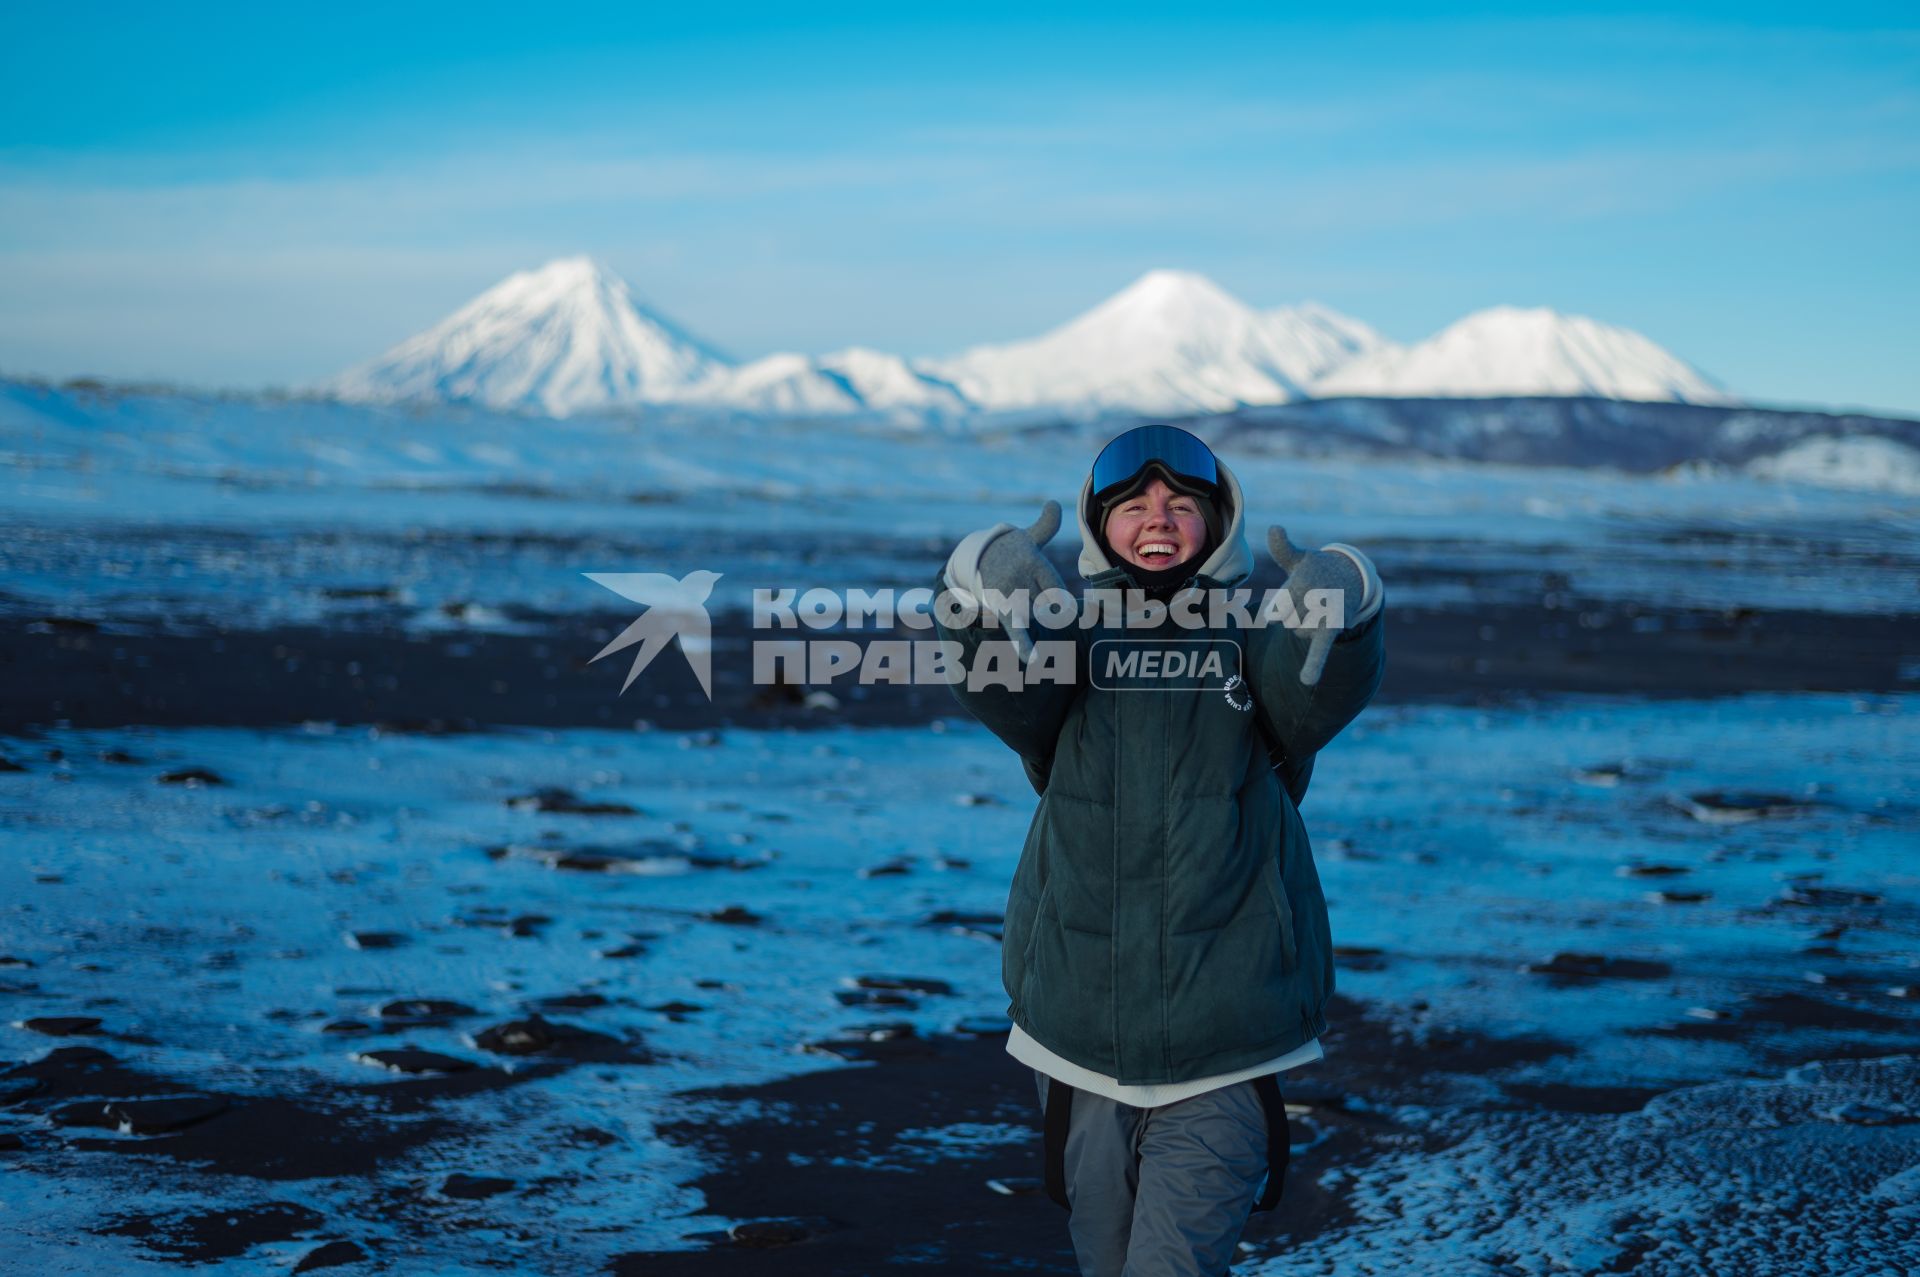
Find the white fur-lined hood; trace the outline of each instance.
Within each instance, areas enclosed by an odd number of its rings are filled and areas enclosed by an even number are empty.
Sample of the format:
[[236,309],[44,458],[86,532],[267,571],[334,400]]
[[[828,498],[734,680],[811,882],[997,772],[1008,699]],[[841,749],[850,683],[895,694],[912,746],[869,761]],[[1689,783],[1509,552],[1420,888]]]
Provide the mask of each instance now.
[[[1195,571],[1227,586],[1237,586],[1251,575],[1254,561],[1245,532],[1245,502],[1239,482],[1227,465],[1216,458],[1216,464],[1230,506],[1228,523],[1223,530],[1221,541]],[[1092,477],[1090,473],[1084,483],[1076,508],[1082,543],[1078,564],[1082,576],[1092,578],[1119,566],[1101,549],[1100,540],[1091,524]]]

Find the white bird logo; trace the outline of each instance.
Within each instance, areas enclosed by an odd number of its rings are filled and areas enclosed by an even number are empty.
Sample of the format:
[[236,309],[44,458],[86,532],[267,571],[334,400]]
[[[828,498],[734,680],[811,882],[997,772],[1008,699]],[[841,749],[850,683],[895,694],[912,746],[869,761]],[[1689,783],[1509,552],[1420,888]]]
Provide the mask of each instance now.
[[707,698],[711,701],[711,620],[704,605],[722,574],[700,569],[678,579],[664,573],[583,573],[587,578],[632,601],[645,605],[648,609],[590,660],[589,664],[636,643],[640,645],[621,691],[625,692],[655,656],[676,638]]

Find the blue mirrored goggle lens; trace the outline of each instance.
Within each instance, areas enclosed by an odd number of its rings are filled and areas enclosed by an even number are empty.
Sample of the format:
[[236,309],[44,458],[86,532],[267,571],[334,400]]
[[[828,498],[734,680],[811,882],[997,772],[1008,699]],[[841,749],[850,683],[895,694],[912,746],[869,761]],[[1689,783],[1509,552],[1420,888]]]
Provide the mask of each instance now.
[[1113,439],[1096,458],[1092,473],[1093,490],[1098,494],[1135,479],[1147,465],[1158,463],[1177,477],[1216,487],[1219,481],[1216,461],[1210,449],[1198,438],[1180,428],[1163,425],[1149,425],[1133,429]]

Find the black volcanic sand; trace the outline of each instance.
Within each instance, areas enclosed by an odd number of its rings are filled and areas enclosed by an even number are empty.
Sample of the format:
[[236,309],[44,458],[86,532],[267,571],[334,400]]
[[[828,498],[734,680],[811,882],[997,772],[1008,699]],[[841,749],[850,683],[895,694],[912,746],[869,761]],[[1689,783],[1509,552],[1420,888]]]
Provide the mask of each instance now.
[[[0,735],[64,723],[83,729],[138,725],[272,726],[317,721],[433,732],[512,726],[624,728],[640,718],[665,728],[912,724],[959,712],[945,687],[854,686],[848,678],[826,687],[839,703],[830,710],[803,706],[805,688],[753,686],[749,651],[754,638],[810,636],[752,631],[738,613],[715,617],[714,700],[709,704],[678,652],[665,653],[621,696],[630,656],[621,652],[590,666],[586,660],[633,618],[620,613],[546,618],[534,634],[325,628],[175,632],[99,630],[85,622],[53,620],[0,627]],[[1692,698],[1771,691],[1887,692],[1913,687],[1910,671],[1920,652],[1920,616],[1842,615],[1815,612],[1666,610],[1556,599],[1555,604],[1484,605],[1470,609],[1388,608],[1388,658],[1379,702],[1490,704],[1558,692]],[[831,636],[927,639],[929,631]]]
[[[754,1087],[722,1087],[688,1093],[716,1117],[663,1125],[661,1137],[698,1150],[718,1169],[695,1182],[712,1213],[747,1223],[747,1238],[688,1230],[703,1250],[621,1255],[612,1271],[632,1277],[707,1277],[761,1273],[855,1277],[898,1265],[929,1274],[974,1275],[1010,1271],[1076,1274],[1065,1213],[1038,1189],[1041,1167],[1040,1117],[1032,1072],[1006,1054],[1004,1037],[955,1037],[888,1043],[879,1060]],[[1451,1030],[1415,1037],[1367,1014],[1362,1006],[1337,995],[1329,1011],[1328,1059],[1282,1077],[1287,1102],[1312,1105],[1311,1117],[1292,1121],[1293,1154],[1282,1201],[1273,1212],[1253,1215],[1242,1237],[1261,1254],[1277,1254],[1354,1219],[1344,1200],[1315,1182],[1331,1166],[1353,1167],[1384,1151],[1439,1150],[1431,1135],[1399,1127],[1383,1109],[1400,1102],[1432,1103],[1434,1088],[1446,1074],[1480,1074],[1572,1053],[1572,1046],[1549,1038],[1494,1039]],[[997,1144],[938,1160],[922,1160],[897,1145],[901,1132],[962,1123],[1027,1126],[1031,1136],[1023,1145]],[[1529,1087],[1524,1106],[1582,1112],[1633,1112],[1660,1091],[1616,1088]],[[993,1179],[1024,1181],[1027,1191],[1007,1196],[988,1186]]]
[[[196,1264],[237,1256],[257,1244],[312,1237],[317,1245],[354,1226],[354,1220],[328,1220],[307,1208],[279,1201],[240,1205],[253,1194],[239,1185],[249,1180],[271,1194],[275,1185],[322,1178],[363,1177],[371,1184],[377,1172],[417,1148],[460,1137],[460,1100],[552,1075],[568,1067],[563,1061],[520,1062],[512,1072],[484,1064],[456,1074],[321,1088],[301,1096],[216,1095],[150,1072],[116,1053],[125,1048],[115,1042],[115,1053],[92,1046],[58,1046],[39,1059],[0,1071],[0,1094],[12,1115],[47,1118],[52,1127],[7,1156],[28,1159],[42,1146],[128,1158],[169,1160],[234,1179],[233,1200],[175,1214],[151,1215],[129,1210],[109,1215],[98,1228],[100,1234],[136,1237],[154,1258]],[[113,1131],[125,1112],[176,1117],[179,1124],[150,1139],[117,1138]]]
[[[835,1042],[850,1064],[760,1085],[724,1085],[679,1094],[691,1116],[659,1125],[659,1138],[695,1152],[714,1169],[691,1183],[704,1200],[682,1233],[695,1250],[617,1254],[606,1271],[635,1277],[760,1275],[862,1277],[897,1266],[955,1277],[1009,1271],[1076,1273],[1065,1214],[1041,1193],[1040,1115],[1031,1071],[1006,1054],[1004,1036],[985,1034]],[[457,1074],[323,1087],[293,1096],[211,1094],[143,1069],[124,1042],[110,1052],[88,1045],[57,1046],[41,1059],[0,1071],[0,1109],[50,1123],[0,1157],[31,1158],[44,1147],[177,1164],[227,1177],[225,1194],[171,1212],[111,1211],[93,1227],[100,1235],[136,1238],[151,1259],[195,1265],[239,1255],[260,1244],[306,1241],[309,1263],[371,1261],[374,1270],[423,1251],[451,1224],[444,1202],[492,1195],[512,1181],[453,1175],[436,1188],[381,1182],[381,1171],[428,1146],[458,1146],[466,1129],[462,1101],[564,1071],[569,1060],[520,1061],[513,1072],[485,1064]],[[1356,1171],[1382,1155],[1443,1151],[1447,1138],[1395,1122],[1395,1106],[1455,1103],[1584,1114],[1634,1112],[1670,1088],[1516,1083],[1468,1100],[1455,1085],[1577,1053],[1574,1044],[1546,1035],[1497,1038],[1428,1020],[1419,1008],[1395,1021],[1339,995],[1329,1004],[1328,1058],[1282,1077],[1285,1099],[1310,1111],[1290,1120],[1294,1151],[1280,1207],[1251,1218],[1242,1238],[1257,1256],[1276,1256],[1358,1220],[1340,1188],[1320,1184],[1328,1170]],[[310,1179],[358,1179],[367,1191],[334,1217],[284,1199]],[[1826,1025],[1836,1007],[1791,993],[1755,1011],[1791,1028]],[[914,1136],[964,1124],[1024,1130],[1025,1138],[956,1147]],[[110,1134],[117,1114],[184,1115],[161,1139],[128,1139]],[[552,1138],[582,1146],[617,1138],[586,1127],[552,1131]],[[1732,1025],[1699,1025],[1704,1036],[1733,1036]],[[726,1230],[699,1227],[706,1215],[732,1221]]]
[[[0,736],[48,726],[275,726],[318,721],[433,733],[515,726],[624,727],[641,718],[671,729],[914,724],[959,713],[946,688],[833,687],[837,709],[805,708],[802,689],[758,689],[747,682],[750,632],[739,614],[716,616],[715,702],[708,704],[678,653],[666,653],[624,697],[627,656],[584,662],[633,616],[518,617],[531,633],[413,632],[401,625],[253,630],[184,625],[170,632],[11,613],[0,630]],[[872,1274],[896,1263],[930,1273],[1075,1272],[1064,1213],[1037,1190],[1003,1196],[988,1180],[1038,1181],[1039,1119],[1031,1074],[1005,1054],[1003,1038],[959,1036],[871,1043],[868,1061],[753,1087],[725,1086],[687,1095],[698,1115],[661,1128],[664,1139],[699,1151],[714,1170],[695,1183],[711,1216],[760,1223],[740,1239],[702,1235],[698,1251],[620,1256],[612,1271],[630,1274]],[[461,1139],[462,1100],[573,1066],[569,1060],[491,1062],[452,1076],[405,1077],[286,1096],[226,1096],[141,1070],[136,1041],[95,1038],[114,1055],[63,1039],[40,1061],[0,1070],[0,1112],[54,1118],[0,1158],[30,1159],[46,1144],[154,1163],[156,1178],[183,1164],[231,1177],[232,1194],[168,1217],[125,1213],[102,1222],[102,1231],[137,1238],[154,1257],[199,1264],[300,1237],[351,1273],[383,1266],[350,1218],[322,1219],[291,1201],[288,1182],[325,1177],[365,1181],[360,1209],[408,1242],[428,1247],[449,1222],[382,1188],[380,1172],[427,1145]],[[1686,698],[1768,691],[1897,691],[1920,651],[1920,616],[1848,616],[1787,610],[1660,610],[1564,597],[1462,608],[1390,607],[1385,703],[1490,703],[1564,692]],[[1394,1103],[1434,1103],[1455,1076],[1481,1077],[1573,1051],[1556,1039],[1494,1039],[1451,1028],[1397,1027],[1340,998],[1329,1012],[1328,1058],[1283,1080],[1288,1100],[1309,1105],[1281,1208],[1249,1223],[1246,1241],[1270,1255],[1354,1221],[1343,1197],[1316,1184],[1322,1172],[1422,1146],[1434,1136],[1395,1127]],[[1641,1030],[1648,1034],[1753,1041],[1756,1024],[1796,1031],[1851,1013],[1811,990],[1777,995],[1741,1019]],[[1635,1111],[1656,1092],[1631,1088],[1513,1085],[1497,1104],[1580,1113]],[[1025,1128],[1025,1142],[941,1150],[899,1135],[967,1123]],[[160,1140],[128,1139],[103,1128],[102,1100],[179,1103],[137,1110],[144,1120],[189,1122]],[[1895,1030],[1903,1023],[1878,1015],[1866,1028]]]
[[[297,1098],[256,1096],[224,1097],[226,1107],[167,1133],[165,1140],[133,1141],[86,1133],[91,1129],[113,1130],[113,1116],[101,1111],[115,1105],[204,1092],[147,1071],[116,1053],[89,1046],[65,1046],[0,1073],[0,1078],[23,1090],[11,1103],[13,1113],[48,1115],[63,1133],[63,1147],[138,1157],[166,1157],[225,1174],[270,1181],[366,1174],[403,1153],[453,1133],[458,1120],[442,1106],[466,1097],[518,1085],[565,1070],[565,1061],[519,1062],[513,1070],[484,1065],[456,1074],[409,1077],[325,1089]],[[28,1080],[38,1085],[29,1092],[21,1085]]]

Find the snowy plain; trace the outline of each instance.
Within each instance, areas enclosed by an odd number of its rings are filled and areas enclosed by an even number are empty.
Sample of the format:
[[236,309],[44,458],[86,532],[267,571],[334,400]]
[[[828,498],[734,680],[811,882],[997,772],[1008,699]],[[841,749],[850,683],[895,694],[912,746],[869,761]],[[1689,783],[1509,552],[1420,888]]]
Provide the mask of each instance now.
[[[429,617],[442,602],[517,603],[562,615],[603,604],[584,571],[722,571],[715,608],[748,609],[753,587],[921,586],[960,534],[1000,521],[1026,521],[1050,498],[1071,509],[1101,428],[965,433],[690,417],[537,419],[451,407],[432,410],[163,394],[100,394],[0,383],[0,526],[11,544],[0,578],[10,609],[55,610],[105,622],[217,614],[250,624],[337,618],[327,589],[394,588]],[[1586,469],[1476,465],[1438,461],[1228,456],[1249,496],[1252,540],[1279,521],[1300,541],[1347,540],[1401,571],[1397,601],[1470,602],[1457,580],[1465,575],[1558,573],[1569,591],[1604,599],[1713,607],[1787,607],[1844,612],[1905,612],[1916,606],[1912,569],[1920,566],[1920,499],[1735,475],[1649,477]],[[1078,541],[1070,518],[1058,545]]]
[[[471,1035],[556,996],[598,995],[548,1016],[646,1046],[656,1063],[584,1066],[465,1100],[458,1133],[389,1168],[390,1185],[426,1185],[453,1172],[515,1175],[541,1203],[531,1230],[517,1198],[487,1204],[476,1228],[440,1238],[436,1271],[481,1271],[488,1256],[562,1255],[584,1268],[620,1251],[674,1249],[717,1225],[685,1189],[698,1161],[652,1134],[685,1089],[840,1065],[803,1049],[883,1018],[939,1034],[1004,1013],[993,939],[941,914],[997,916],[1033,801],[996,742],[975,726],[873,729],[778,733],[513,732],[434,740],[349,730],[52,732],[65,762],[0,777],[8,944],[36,1015],[97,1015],[112,1038],[145,1039],[144,1067],[238,1101],[375,1081],[358,1051],[401,1043],[489,1064]],[[1518,1262],[1515,1271],[1595,1271],[1579,1254],[1615,1247],[1608,1214],[1638,1208],[1637,1232],[1685,1249],[1678,1226],[1755,1175],[1740,1139],[1674,1184],[1650,1186],[1633,1158],[1589,1158],[1592,1141],[1642,1148],[1648,1123],[1789,1138],[1821,1174],[1800,1186],[1857,1239],[1920,1248],[1913,1166],[1920,1165],[1913,999],[1920,991],[1920,879],[1911,854],[1920,797],[1915,698],[1752,697],[1687,707],[1578,702],[1521,713],[1408,707],[1371,714],[1325,754],[1308,811],[1339,943],[1375,954],[1339,976],[1342,992],[1429,1025],[1553,1039],[1567,1050],[1400,1103],[1403,1120],[1461,1124],[1460,1109],[1498,1121],[1447,1152],[1374,1163],[1357,1191],[1394,1208],[1293,1252],[1271,1272],[1390,1271],[1457,1231],[1450,1260],[1423,1271],[1495,1271],[1493,1253],[1573,1256],[1570,1268]],[[50,1148],[6,1178],[4,1228],[26,1242],[40,1272],[141,1271],[161,1264],[133,1241],[91,1235],[103,1215],[203,1192],[239,1206],[234,1185],[181,1168],[157,1183],[146,1158]],[[419,1244],[372,1209],[362,1182],[315,1179],[248,1187],[417,1258]],[[1603,1117],[1516,1109],[1502,1089],[1554,1083],[1666,1090],[1664,1109]],[[1720,825],[1688,813],[1687,796],[1714,790],[1772,790],[1807,803],[1786,816]],[[1867,1012],[1852,1024],[1790,1024],[1763,1012],[1817,981]],[[1664,968],[1653,976],[1571,980],[1528,969],[1570,949]],[[840,1002],[862,976],[942,981],[951,992],[878,1008]],[[637,809],[633,816],[538,814],[507,801],[550,785]],[[461,1002],[471,1013],[410,1027],[382,1023],[378,1006],[416,998]],[[559,854],[598,848],[626,857],[627,873],[558,868]],[[1791,1075],[1791,1064],[1861,1054],[1908,1061]],[[206,767],[225,785],[156,786],[156,773]],[[8,1056],[28,1057],[42,1039],[16,1025],[0,1028]],[[581,1124],[617,1137],[584,1151],[555,1138]],[[1704,1013],[1740,1032],[1690,1036]],[[394,948],[355,948],[351,935],[399,936]],[[1678,884],[1701,898],[1680,904],[1649,898]],[[374,1025],[365,1037],[323,1030],[345,1020]],[[1843,941],[1810,953],[1816,934],[1840,926]],[[720,920],[741,905],[759,922]]]
[[[699,1109],[684,1091],[845,1066],[807,1048],[884,1019],[931,1033],[992,1032],[1006,1008],[993,932],[1033,800],[1005,749],[959,717],[910,727],[706,732],[505,729],[462,736],[406,735],[320,721],[274,729],[48,727],[0,749],[25,770],[0,773],[0,980],[7,988],[0,1061],[29,1061],[62,1044],[21,1025],[30,1017],[99,1017],[95,1043],[188,1091],[247,1104],[301,1096],[347,1122],[389,1075],[357,1056],[403,1043],[505,1071],[509,1081],[461,1096],[455,1130],[411,1147],[379,1173],[257,1184],[151,1154],[84,1146],[51,1110],[0,1108],[0,1131],[23,1139],[0,1183],[0,1272],[160,1272],[177,1264],[147,1239],[104,1229],[125,1213],[167,1218],[213,1203],[292,1203],[419,1273],[594,1270],[618,1253],[701,1247],[694,1235],[727,1225],[692,1188],[703,1158],[656,1129]],[[1243,1268],[1260,1273],[1895,1273],[1920,1267],[1920,843],[1920,697],[1904,692],[1665,701],[1561,697],[1499,709],[1376,705],[1324,754],[1304,809],[1341,946],[1340,990],[1440,1052],[1451,1031],[1554,1045],[1424,1094],[1354,1095],[1435,1141],[1326,1175],[1358,1218]],[[744,610],[752,586],[923,585],[958,534],[1074,495],[1096,439],[1083,429],[960,435],[801,423],[573,417],[562,423],[480,412],[51,389],[0,383],[0,610],[15,624],[57,615],[115,630],[358,624],[354,591],[388,591],[420,629],[447,625],[446,603],[475,603],[458,625],[549,629],[611,602],[587,571],[725,571],[719,606]],[[1555,575],[1570,594],[1655,605],[1913,614],[1920,501],[1757,478],[1230,456],[1263,524],[1376,550],[1393,600],[1460,606]],[[477,1035],[536,1010],[630,1053],[560,1069],[487,1053]],[[864,1153],[907,1174],[942,1152],[1021,1136],[972,1123]],[[1580,1113],[1524,1101],[1553,1087],[1657,1092],[1637,1111]],[[451,1173],[513,1176],[513,1190],[449,1207],[434,1189]],[[208,1268],[290,1268],[313,1244],[271,1241]],[[550,785],[633,814],[544,812],[529,798]],[[941,981],[947,989],[878,1001],[871,980]],[[382,1016],[382,1008],[424,998],[463,1005],[458,1013]],[[217,782],[157,784],[198,767]]]

